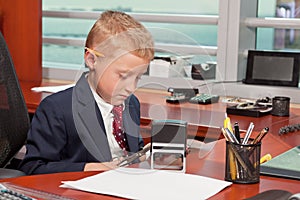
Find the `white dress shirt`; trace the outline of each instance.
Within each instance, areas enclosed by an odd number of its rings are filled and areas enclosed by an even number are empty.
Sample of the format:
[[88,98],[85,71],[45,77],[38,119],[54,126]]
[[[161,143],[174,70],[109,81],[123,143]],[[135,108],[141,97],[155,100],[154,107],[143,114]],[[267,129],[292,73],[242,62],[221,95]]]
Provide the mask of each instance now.
[[113,121],[113,115],[112,113],[113,105],[109,104],[106,102],[91,88],[93,95],[100,111],[102,116],[105,128],[108,141],[113,159],[123,156],[123,152],[119,145],[115,139],[113,133],[113,129],[112,125]]

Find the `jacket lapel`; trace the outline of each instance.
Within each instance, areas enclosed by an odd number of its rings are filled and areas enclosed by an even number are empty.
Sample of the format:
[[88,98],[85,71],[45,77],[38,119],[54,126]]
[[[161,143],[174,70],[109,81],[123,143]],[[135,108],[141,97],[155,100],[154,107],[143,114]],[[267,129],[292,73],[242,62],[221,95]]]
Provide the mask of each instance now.
[[72,103],[73,115],[75,126],[79,136],[87,150],[98,160],[101,162],[109,161],[112,159],[110,150],[106,135],[102,117],[98,108],[96,105],[94,98],[87,81],[85,77],[85,72],[79,80],[73,89],[72,99]]

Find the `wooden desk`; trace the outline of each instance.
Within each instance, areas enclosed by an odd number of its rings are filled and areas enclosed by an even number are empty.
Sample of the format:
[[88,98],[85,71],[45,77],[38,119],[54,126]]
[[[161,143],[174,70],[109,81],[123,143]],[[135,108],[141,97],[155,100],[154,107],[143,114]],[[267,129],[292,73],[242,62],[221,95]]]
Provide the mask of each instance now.
[[[219,130],[210,128],[216,124],[218,128],[222,123],[224,116],[225,109],[223,105],[219,104],[214,104],[206,106],[186,103],[181,105],[174,105],[166,103],[165,96],[169,94],[167,92],[145,89],[139,89],[135,93],[139,99],[141,104],[141,132],[146,142],[149,142],[151,123],[151,119],[178,119],[185,120],[189,122],[189,133],[190,137],[197,137],[197,139],[202,140],[206,137],[210,140],[218,140],[221,136]],[[40,83],[32,82],[24,82],[20,82],[20,83],[27,106],[29,114],[33,115],[41,100],[51,94],[44,92],[35,92],[31,90],[32,87],[36,87],[40,85]],[[41,85],[42,86],[57,85],[62,83],[55,83],[44,81]]]
[[[189,123],[189,134],[193,134],[202,137],[206,143],[208,137],[216,141],[208,143],[213,147],[209,150],[204,150],[192,149],[187,158],[187,173],[211,177],[223,180],[225,169],[225,142],[223,139],[215,140],[220,138],[220,131],[216,128],[209,128],[210,125],[217,127],[222,126],[226,106],[221,103],[209,105],[199,105],[187,103],[176,105],[167,104],[163,98],[166,94],[159,92],[152,91],[152,94],[145,90],[140,89],[136,93],[140,100],[141,104],[142,128],[149,130],[149,124],[152,118],[169,118],[187,120]],[[300,123],[300,108],[291,108],[289,117],[277,117],[270,115],[258,118],[230,115],[232,122],[238,121],[242,129],[246,129],[251,121],[255,123],[255,130],[253,138],[258,131],[267,126],[270,128],[270,132],[264,139],[262,145],[262,154],[270,153],[273,157],[291,148],[300,144],[299,132],[290,133],[280,136],[278,133],[279,128],[289,124]],[[76,180],[88,176],[96,174],[98,172],[74,172],[70,173],[61,173],[45,175],[24,176],[24,177],[2,180],[1,181],[8,181],[23,186],[50,192],[68,197],[79,199],[118,199],[114,197],[89,193],[68,189],[58,188],[62,180]],[[254,184],[233,184],[210,199],[243,199],[264,191],[274,189],[281,189],[296,193],[300,192],[300,181],[296,180],[271,177],[265,176],[261,176],[260,183]],[[30,89],[34,85],[28,83],[21,84],[28,107],[31,112],[35,110],[42,98],[48,94],[31,92]],[[143,165],[137,164],[132,167],[140,167]]]
[[[139,99],[141,104],[141,132],[146,142],[149,142],[151,126],[151,119],[176,119],[188,121],[188,134],[190,138],[194,138],[206,142],[214,141],[223,138],[219,128],[223,125],[224,116],[226,111],[226,103],[220,103],[205,105],[192,104],[187,102],[178,104],[172,104],[166,103],[165,98],[170,93],[163,91],[144,89],[138,89],[135,93]],[[270,115],[258,118],[233,115],[229,115],[232,122],[239,122],[241,129],[246,130],[251,120],[255,125],[254,130],[259,131],[267,126],[271,129],[269,130],[276,135],[281,127],[290,124],[300,123],[300,108],[295,108],[291,108],[289,117],[277,117]],[[29,82],[21,82],[20,84],[22,89],[29,113],[33,114],[38,106],[41,100],[51,93],[39,92],[32,92],[30,88],[41,85],[39,83]],[[291,142],[295,146],[300,144],[300,137],[295,140],[290,141],[289,137],[281,136],[280,137],[283,141]],[[63,83],[55,83],[44,81],[41,86],[54,85],[58,85]]]
[[[60,173],[44,175],[35,175],[1,180],[0,182],[10,182],[21,186],[40,190],[76,199],[119,199],[115,197],[78,191],[69,189],[59,188],[62,180],[77,180],[100,172],[72,172],[70,173]],[[199,151],[198,149],[192,149],[190,153],[187,156],[187,173],[205,176],[223,180],[225,172],[225,140],[220,140],[210,144],[212,144],[211,148],[206,148]],[[211,200],[228,199],[243,199],[257,194],[267,190],[276,189],[281,189],[296,193],[300,192],[300,181],[290,179],[286,179],[264,176],[260,176],[260,183],[254,184],[233,184],[209,199]],[[276,155],[292,147],[288,144],[283,142],[271,134],[264,139],[262,147],[262,154],[269,153]],[[137,164],[131,167],[145,167],[145,163],[142,164]],[[297,138],[297,133],[293,133],[288,137]],[[273,148],[275,144],[277,148]]]

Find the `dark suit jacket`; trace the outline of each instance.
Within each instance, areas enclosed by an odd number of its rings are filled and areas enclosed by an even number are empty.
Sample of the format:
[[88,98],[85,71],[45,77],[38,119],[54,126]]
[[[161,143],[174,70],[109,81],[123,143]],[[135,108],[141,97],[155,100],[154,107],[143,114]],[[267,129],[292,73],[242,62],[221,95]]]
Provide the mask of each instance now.
[[[28,134],[28,138],[26,146],[27,150],[24,160],[21,162],[20,169],[28,174],[52,173],[70,171],[82,171],[86,163],[91,162],[106,162],[112,159],[110,150],[102,117],[86,79],[84,73],[80,79],[74,87],[51,95],[45,98],[40,104],[36,111],[35,115],[32,120],[31,127]],[[136,152],[142,148],[144,144],[139,132],[140,118],[140,105],[138,99],[132,94],[125,102],[125,109],[123,115],[123,121],[130,152]]]

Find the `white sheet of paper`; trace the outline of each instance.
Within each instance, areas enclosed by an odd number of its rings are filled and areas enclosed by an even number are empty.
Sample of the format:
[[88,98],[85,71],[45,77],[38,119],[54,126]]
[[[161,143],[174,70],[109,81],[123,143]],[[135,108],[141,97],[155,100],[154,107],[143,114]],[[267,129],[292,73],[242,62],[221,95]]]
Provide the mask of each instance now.
[[67,84],[67,85],[51,86],[35,87],[31,88],[32,91],[39,92],[46,92],[55,93],[69,88],[74,86],[76,84]]
[[161,170],[157,170],[134,168],[119,168],[117,169],[108,171],[92,176],[75,181],[63,181],[63,183],[60,187],[75,189],[95,193],[111,195],[125,198],[134,199],[152,200],[155,199],[173,199],[171,200],[180,199],[207,199],[233,183],[197,175],[186,174],[178,172],[173,172]]

